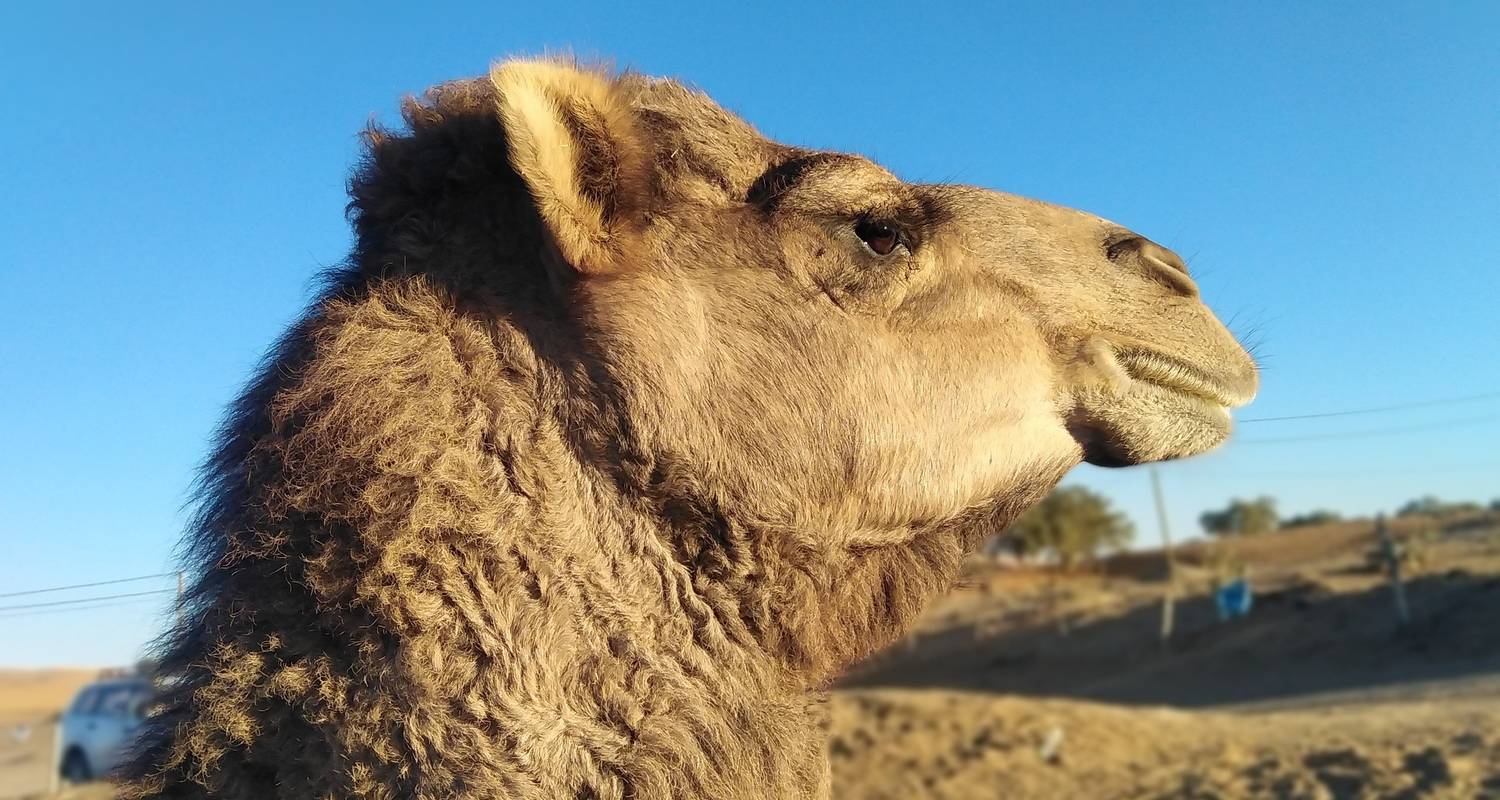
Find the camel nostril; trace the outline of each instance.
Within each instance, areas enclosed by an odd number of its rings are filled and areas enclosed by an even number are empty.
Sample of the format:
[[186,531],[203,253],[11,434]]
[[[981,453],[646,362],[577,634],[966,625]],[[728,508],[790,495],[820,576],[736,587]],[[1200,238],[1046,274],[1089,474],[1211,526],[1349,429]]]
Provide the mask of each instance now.
[[1174,252],[1138,235],[1129,234],[1105,244],[1105,255],[1113,262],[1137,266],[1154,280],[1183,295],[1194,298],[1198,295],[1197,284],[1190,278],[1186,263]]
[[1147,240],[1141,251],[1141,256],[1146,260],[1156,261],[1185,275],[1189,274],[1186,263],[1175,252]]
[[1179,256],[1164,248],[1154,247],[1154,252],[1143,253],[1140,261],[1151,277],[1179,294],[1191,298],[1199,296],[1199,290],[1197,284],[1189,275],[1185,264]]
[[1117,262],[1140,253],[1145,245],[1150,244],[1149,240],[1137,235],[1127,233],[1120,236],[1113,237],[1105,242],[1105,254],[1110,261]]

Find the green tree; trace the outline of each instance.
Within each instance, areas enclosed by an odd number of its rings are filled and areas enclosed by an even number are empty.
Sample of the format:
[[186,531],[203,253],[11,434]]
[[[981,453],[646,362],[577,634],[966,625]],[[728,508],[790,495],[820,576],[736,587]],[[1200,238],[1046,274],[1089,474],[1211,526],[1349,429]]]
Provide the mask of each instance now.
[[1477,503],[1464,501],[1458,502],[1447,502],[1431,495],[1426,495],[1412,500],[1403,505],[1395,514],[1399,517],[1422,516],[1442,516],[1459,513],[1469,513],[1481,511],[1482,507]]
[[1328,524],[1341,521],[1343,517],[1336,512],[1324,509],[1319,509],[1285,519],[1280,524],[1280,528],[1290,528]]
[[1005,545],[1020,558],[1029,558],[1046,553],[1052,555],[1065,568],[1094,557],[1103,549],[1124,547],[1134,536],[1134,526],[1124,514],[1112,509],[1107,498],[1084,487],[1071,486],[1057,489],[1046,499],[1024,515],[1004,534]]
[[1206,511],[1200,517],[1200,522],[1205,531],[1215,536],[1227,536],[1262,533],[1276,530],[1279,525],[1279,517],[1274,499],[1264,496],[1253,500],[1232,499],[1227,508],[1217,511]]

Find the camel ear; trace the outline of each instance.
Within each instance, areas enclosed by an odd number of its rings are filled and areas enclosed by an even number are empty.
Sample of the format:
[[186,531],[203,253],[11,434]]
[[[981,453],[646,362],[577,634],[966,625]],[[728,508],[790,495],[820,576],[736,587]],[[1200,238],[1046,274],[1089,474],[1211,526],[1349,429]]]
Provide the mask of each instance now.
[[510,164],[527,185],[541,217],[551,233],[561,259],[577,274],[586,275],[618,271],[631,261],[628,256],[643,220],[648,183],[646,147],[635,126],[635,115],[613,79],[603,71],[552,60],[507,61],[492,70],[490,77],[498,91],[501,120],[506,133]]

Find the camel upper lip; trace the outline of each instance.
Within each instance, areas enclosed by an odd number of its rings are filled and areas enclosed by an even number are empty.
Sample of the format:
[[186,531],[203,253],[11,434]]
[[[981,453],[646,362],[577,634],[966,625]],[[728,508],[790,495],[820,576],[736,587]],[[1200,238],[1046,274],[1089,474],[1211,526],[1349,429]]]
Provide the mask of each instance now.
[[1242,406],[1253,398],[1255,391],[1254,375],[1247,378],[1235,378],[1220,376],[1178,357],[1142,347],[1116,350],[1116,356],[1123,369],[1134,379],[1209,401],[1226,408]]

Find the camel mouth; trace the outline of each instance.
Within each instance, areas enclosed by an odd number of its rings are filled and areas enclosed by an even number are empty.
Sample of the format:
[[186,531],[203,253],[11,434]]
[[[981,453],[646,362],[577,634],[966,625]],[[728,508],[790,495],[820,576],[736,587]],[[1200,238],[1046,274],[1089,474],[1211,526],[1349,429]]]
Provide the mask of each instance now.
[[1216,375],[1183,359],[1153,350],[1132,348],[1115,351],[1116,359],[1125,372],[1134,380],[1214,404],[1226,411],[1246,404],[1252,400],[1255,394],[1256,383],[1253,375],[1242,377],[1230,377]]
[[1097,467],[1120,468],[1199,455],[1227,441],[1232,428],[1232,420],[1227,406],[1198,395],[1147,384],[1146,391],[1137,395],[1150,399],[1136,407],[1125,406],[1120,413],[1101,412],[1080,408],[1067,423],[1068,431],[1080,447],[1083,461]]
[[1100,467],[1122,467],[1192,456],[1211,450],[1227,440],[1233,427],[1230,410],[1249,402],[1255,394],[1257,378],[1253,370],[1225,375],[1153,349],[1113,345],[1103,348],[1101,365],[1125,381],[1111,390],[1086,391],[1080,395],[1067,420],[1069,431],[1082,450],[1082,461]]

